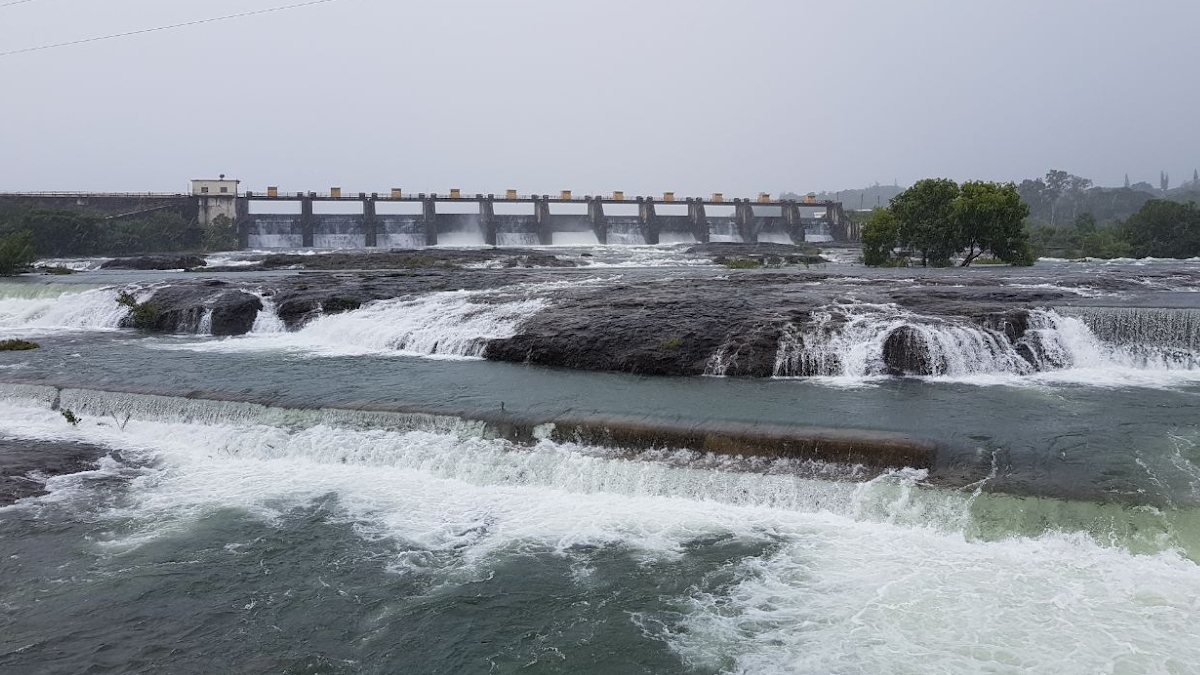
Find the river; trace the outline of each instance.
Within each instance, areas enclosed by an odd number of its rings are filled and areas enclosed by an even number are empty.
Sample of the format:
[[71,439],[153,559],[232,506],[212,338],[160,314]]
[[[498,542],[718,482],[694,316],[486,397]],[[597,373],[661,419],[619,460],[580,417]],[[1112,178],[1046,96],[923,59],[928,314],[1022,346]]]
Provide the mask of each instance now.
[[[815,269],[730,271],[674,246],[558,249],[586,265],[572,269],[478,270],[488,281],[398,294],[288,325],[287,293],[311,292],[326,276],[290,270],[211,273],[100,271],[88,260],[70,277],[27,276],[0,282],[0,337],[36,340],[35,351],[0,353],[0,468],[14,493],[0,505],[0,672],[21,673],[1200,673],[1200,274],[1194,261],[1044,262],[1028,269],[864,270],[848,255]],[[820,432],[912,440],[936,449],[926,466],[839,462],[816,451],[803,456],[741,455],[656,441],[655,428]],[[248,332],[212,336],[218,304],[176,330],[147,334],[127,326],[129,309],[115,301],[123,289],[143,302],[170,285],[222,282],[263,300]],[[697,310],[728,284],[746,317],[783,300],[805,309],[771,318],[767,372],[742,374],[757,344],[745,336],[691,334]],[[599,339],[626,325],[599,318],[596,298],[678,332],[650,332],[654,358]],[[553,433],[569,420],[595,426],[637,425],[649,440],[634,447]],[[893,333],[919,341],[929,374],[895,374]],[[986,293],[1020,298],[1020,336],[990,325],[996,311]],[[568,368],[549,330],[592,336]],[[705,349],[691,374],[651,375],[652,369],[693,368],[673,339]],[[337,284],[410,282],[340,273]],[[529,357],[509,359],[500,347],[528,349]]]

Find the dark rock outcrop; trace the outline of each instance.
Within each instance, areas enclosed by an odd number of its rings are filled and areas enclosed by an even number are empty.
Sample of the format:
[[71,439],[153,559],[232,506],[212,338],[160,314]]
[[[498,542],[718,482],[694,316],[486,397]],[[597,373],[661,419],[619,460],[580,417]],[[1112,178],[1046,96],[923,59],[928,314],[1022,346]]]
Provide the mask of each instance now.
[[203,258],[191,255],[181,255],[179,256],[144,256],[116,259],[107,261],[101,265],[101,269],[126,270],[166,270],[189,269],[206,266],[206,262]]
[[734,267],[742,266],[737,263],[748,263],[753,266],[809,265],[829,262],[819,255],[820,250],[815,247],[772,243],[743,244],[724,242],[713,242],[690,247],[686,252],[690,254],[713,257],[714,263]]
[[240,335],[249,332],[263,306],[258,296],[219,282],[204,284],[173,285],[157,290],[148,300],[133,308],[125,322],[126,326],[159,333],[195,333],[200,332],[206,314],[211,312],[211,334],[218,336]]
[[106,450],[93,446],[66,442],[36,441],[0,438],[0,506],[9,505],[20,499],[46,494],[45,484],[47,479],[54,476],[70,474],[94,469],[98,460],[106,454]]

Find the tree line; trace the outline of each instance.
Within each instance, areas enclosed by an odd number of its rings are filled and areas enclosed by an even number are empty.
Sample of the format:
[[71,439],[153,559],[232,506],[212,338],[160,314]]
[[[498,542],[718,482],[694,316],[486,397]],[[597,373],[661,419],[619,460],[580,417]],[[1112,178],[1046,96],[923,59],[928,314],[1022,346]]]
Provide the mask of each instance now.
[[1034,257],[1024,225],[1030,209],[1020,197],[1014,184],[972,181],[959,184],[950,179],[938,178],[921,180],[892,199],[888,207],[875,210],[864,226],[862,232],[863,262],[873,266],[906,265],[912,258],[924,266],[949,266],[957,256],[960,265],[967,266],[986,254],[997,260],[1016,265],[1031,265]]
[[208,228],[201,228],[177,214],[168,212],[151,213],[134,218],[112,218],[102,214],[40,207],[9,206],[0,208],[0,274],[7,274],[30,265],[39,258],[68,257],[113,256],[190,251],[215,251],[237,249],[236,223],[220,215]]
[[1121,257],[1187,258],[1200,256],[1200,211],[1194,201],[1184,201],[1193,186],[1200,192],[1200,182],[1196,179],[1167,193],[1168,177],[1162,177],[1164,199],[1134,188],[1097,192],[1090,181],[1061,171],[1051,171],[1046,178],[1019,184],[969,181],[960,185],[949,179],[925,179],[897,195],[886,208],[874,210],[862,229],[863,261],[872,266],[903,265],[918,261],[922,266],[969,265],[986,255],[992,261],[1021,265],[1029,265],[1039,256],[1116,258]]

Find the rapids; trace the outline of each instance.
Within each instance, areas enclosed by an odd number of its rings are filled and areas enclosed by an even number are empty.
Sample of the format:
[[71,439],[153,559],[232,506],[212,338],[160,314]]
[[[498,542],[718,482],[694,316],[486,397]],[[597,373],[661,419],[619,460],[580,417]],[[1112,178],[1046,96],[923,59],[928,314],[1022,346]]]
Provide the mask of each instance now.
[[[0,513],[0,672],[641,673],[1192,673],[1200,660],[1200,293],[1200,279],[1187,264],[1120,265],[1043,263],[1031,270],[866,270],[845,262],[821,270],[726,270],[670,246],[638,246],[619,254],[560,246],[553,255],[587,254],[601,271],[480,269],[324,273],[253,272],[252,251],[212,261],[249,271],[208,273],[88,271],[43,284],[32,276],[0,284],[0,337],[37,338],[40,350],[0,353],[0,482],[22,489]],[[933,453],[925,466],[844,462],[830,450],[749,454],[737,442],[807,435],[881,448],[905,438]],[[164,288],[182,319],[174,331],[140,332],[116,297],[124,290],[150,305]],[[212,336],[221,293],[245,294],[242,335]]]

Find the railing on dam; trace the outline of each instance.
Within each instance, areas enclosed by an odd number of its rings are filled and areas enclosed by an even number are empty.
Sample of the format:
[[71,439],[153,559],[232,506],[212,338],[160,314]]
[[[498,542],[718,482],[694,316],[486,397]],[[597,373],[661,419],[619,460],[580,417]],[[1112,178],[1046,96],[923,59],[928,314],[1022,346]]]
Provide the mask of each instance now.
[[641,202],[683,205],[697,203],[707,206],[731,206],[741,203],[748,203],[757,206],[772,206],[795,205],[811,208],[840,206],[839,202],[807,198],[796,200],[773,199],[764,194],[754,198],[744,197],[726,197],[720,193],[707,197],[678,197],[671,193],[660,195],[626,195],[622,191],[608,194],[576,196],[572,191],[564,191],[557,194],[523,194],[512,191],[485,194],[481,193],[470,194],[454,191],[447,193],[414,193],[395,190],[385,193],[374,192],[370,193],[335,190],[328,192],[285,192],[270,190],[266,193],[250,191],[241,193],[237,196],[254,201],[295,201],[304,200],[327,201],[356,201],[371,200],[383,202],[421,202],[432,200],[439,202],[477,202],[485,200],[498,202],[523,203],[545,202],[559,204],[577,204],[584,205],[598,201],[605,204],[635,204]]

